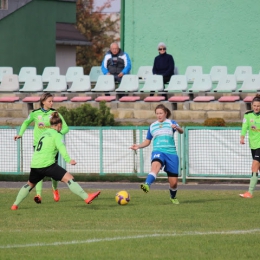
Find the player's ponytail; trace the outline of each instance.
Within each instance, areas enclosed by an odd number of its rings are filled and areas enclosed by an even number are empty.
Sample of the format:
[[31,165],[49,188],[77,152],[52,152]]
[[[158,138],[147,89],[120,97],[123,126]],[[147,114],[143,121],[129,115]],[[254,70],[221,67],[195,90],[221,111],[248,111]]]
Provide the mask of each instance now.
[[60,117],[58,112],[53,112],[51,115],[50,124],[52,125],[56,125],[60,123],[62,123],[62,121]]
[[156,106],[155,111],[155,113],[157,109],[161,109],[166,113],[166,117],[167,119],[171,117],[171,113],[169,109],[162,104],[158,104],[160,105]]

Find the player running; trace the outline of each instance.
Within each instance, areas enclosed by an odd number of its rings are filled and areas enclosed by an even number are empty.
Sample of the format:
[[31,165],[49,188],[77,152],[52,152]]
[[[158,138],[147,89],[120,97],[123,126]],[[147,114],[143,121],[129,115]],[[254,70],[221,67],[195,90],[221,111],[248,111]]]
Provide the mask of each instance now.
[[139,145],[133,144],[130,148],[134,150],[146,147],[150,145],[152,138],[153,140],[153,150],[151,156],[151,171],[148,175],[144,184],[141,184],[141,188],[145,193],[149,192],[151,184],[154,182],[160,170],[164,167],[164,171],[167,173],[168,179],[170,186],[169,190],[170,192],[170,199],[173,204],[179,204],[177,197],[176,199],[177,189],[178,176],[179,164],[179,160],[176,149],[175,145],[174,136],[174,132],[183,133],[183,129],[173,120],[168,119],[171,115],[170,110],[161,104],[155,108],[155,112],[157,119],[157,121],[151,124],[147,133],[146,140]]
[[14,203],[11,208],[13,210],[17,210],[20,203],[26,198],[29,193],[35,186],[35,185],[45,177],[50,177],[57,181],[61,181],[66,183],[71,191],[82,198],[88,205],[100,194],[100,190],[94,193],[87,194],[77,182],[75,182],[73,176],[55,162],[55,158],[58,151],[59,151],[66,162],[72,165],[76,165],[76,161],[70,158],[63,141],[63,137],[60,132],[62,128],[62,120],[57,112],[53,112],[51,116],[50,122],[51,128],[45,131],[39,138],[39,140],[34,152],[31,163],[31,169],[29,179],[27,183],[20,190]]
[[[40,108],[32,111],[22,125],[18,135],[17,134],[14,138],[15,141],[20,138],[21,138],[28,126],[34,121],[33,140],[33,146],[34,150],[38,142],[41,135],[46,129],[50,128],[50,122],[51,114],[56,110],[52,108],[53,104],[53,97],[51,93],[44,93],[40,99]],[[36,195],[33,200],[37,203],[41,203],[42,199],[42,189],[43,181],[39,181],[36,186]],[[58,182],[52,179],[52,185],[53,191],[54,201],[59,202],[60,196],[57,188],[58,186]],[[66,123],[62,116],[60,115],[62,122],[62,126],[61,133],[64,135],[69,132],[69,128]],[[58,153],[56,156],[56,163],[58,160]]]
[[249,136],[249,145],[251,149],[251,152],[253,160],[251,168],[252,174],[251,179],[250,177],[250,182],[248,191],[242,194],[238,194],[243,198],[253,198],[253,192],[255,188],[258,181],[258,173],[260,165],[260,95],[258,94],[253,98],[252,103],[252,110],[246,112],[244,116],[243,121],[240,140],[240,144],[245,144],[244,138],[248,130]]

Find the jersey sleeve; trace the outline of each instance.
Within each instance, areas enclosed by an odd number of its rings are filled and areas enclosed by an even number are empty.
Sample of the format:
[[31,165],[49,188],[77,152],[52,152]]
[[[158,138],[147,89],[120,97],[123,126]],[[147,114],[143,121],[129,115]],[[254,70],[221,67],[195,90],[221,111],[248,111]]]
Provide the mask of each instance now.
[[34,121],[34,115],[32,111],[27,118],[28,119],[25,119],[21,126],[19,133],[20,136],[22,136],[25,131],[30,124]]
[[249,124],[248,120],[249,121],[248,117],[245,115],[244,116],[242,126],[241,132],[241,136],[245,136],[246,135],[248,128]]
[[56,136],[55,140],[55,144],[60,153],[66,162],[68,163],[72,160],[71,159],[67,151],[64,143],[63,138],[61,134],[60,134]]
[[149,127],[146,137],[147,140],[152,140],[153,138],[152,133],[151,135],[150,127]]
[[62,121],[62,128],[60,132],[60,133],[64,135],[69,132],[69,128],[66,122],[61,114],[59,114],[60,117]]

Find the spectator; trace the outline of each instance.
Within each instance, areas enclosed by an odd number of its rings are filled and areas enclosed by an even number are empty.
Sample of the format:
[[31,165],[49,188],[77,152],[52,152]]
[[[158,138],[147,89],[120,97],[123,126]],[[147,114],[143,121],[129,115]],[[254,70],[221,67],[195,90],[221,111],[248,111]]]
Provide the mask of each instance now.
[[172,55],[166,53],[166,47],[165,43],[161,42],[158,45],[158,47],[159,55],[155,57],[154,61],[153,70],[153,74],[160,75],[164,76],[163,77],[164,84],[169,82],[172,75],[174,75],[174,71],[175,65]]
[[128,74],[130,74],[129,73],[131,69],[131,62],[128,54],[124,52],[119,48],[118,44],[114,42],[110,45],[110,49],[105,55],[104,59],[103,59],[101,68],[104,75],[114,75],[115,81],[120,83],[123,76],[123,75]]

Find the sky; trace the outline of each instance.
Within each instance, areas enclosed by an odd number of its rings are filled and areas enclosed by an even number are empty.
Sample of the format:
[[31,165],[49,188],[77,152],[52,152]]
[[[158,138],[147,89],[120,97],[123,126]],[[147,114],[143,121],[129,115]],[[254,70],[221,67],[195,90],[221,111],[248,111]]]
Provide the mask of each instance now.
[[[111,7],[103,10],[104,13],[118,13],[120,12],[120,8],[121,2],[120,0],[111,0]],[[94,0],[94,3],[96,7],[101,6],[108,0]],[[94,10],[92,11],[95,11],[95,7]]]

